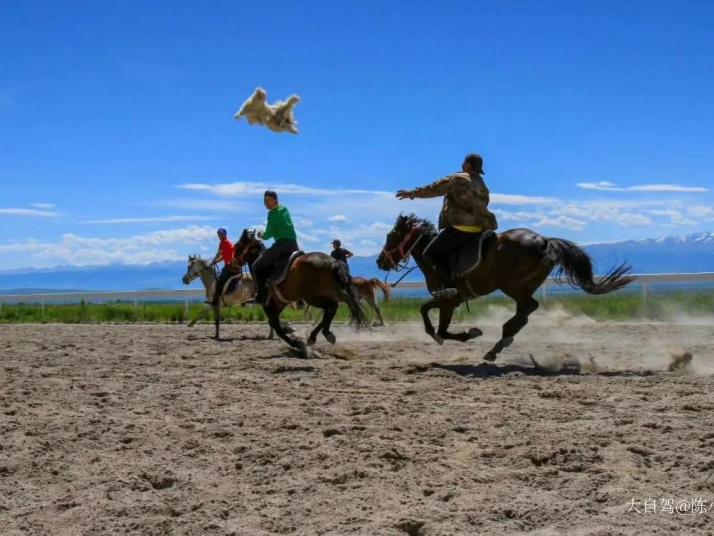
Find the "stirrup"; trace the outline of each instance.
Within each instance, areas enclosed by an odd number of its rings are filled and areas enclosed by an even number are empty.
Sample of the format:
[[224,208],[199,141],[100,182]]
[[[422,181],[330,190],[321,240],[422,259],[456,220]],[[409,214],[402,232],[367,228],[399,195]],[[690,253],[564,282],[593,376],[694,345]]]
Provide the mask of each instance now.
[[458,296],[459,292],[456,288],[446,288],[432,292],[432,296],[436,298],[452,298]]

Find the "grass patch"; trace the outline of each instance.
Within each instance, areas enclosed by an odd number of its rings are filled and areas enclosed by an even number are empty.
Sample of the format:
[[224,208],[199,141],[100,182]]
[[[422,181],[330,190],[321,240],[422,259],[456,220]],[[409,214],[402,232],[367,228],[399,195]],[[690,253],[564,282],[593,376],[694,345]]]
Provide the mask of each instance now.
[[[667,320],[681,315],[702,316],[714,314],[714,290],[699,290],[688,292],[651,292],[647,300],[643,301],[641,294],[635,291],[599,296],[571,293],[550,296],[541,304],[544,310],[560,308],[573,314],[582,314],[597,320]],[[187,309],[183,303],[110,303],[94,304],[81,302],[77,304],[55,304],[42,306],[38,304],[1,304],[0,309],[0,323],[176,323],[184,323],[198,314],[205,306],[200,303],[190,303]],[[426,299],[416,298],[401,298],[382,305],[382,314],[387,322],[413,321],[421,319],[419,307]],[[505,296],[493,296],[470,301],[469,310],[462,304],[454,314],[454,320],[464,320],[486,316],[490,306],[502,306],[515,312],[515,303]],[[222,309],[223,322],[262,322],[266,319],[261,307],[247,306]],[[304,311],[287,308],[282,317],[289,321],[301,321],[305,319]],[[343,304],[339,310],[335,320],[345,322],[349,320],[349,312]],[[319,310],[311,309],[309,318],[318,319]],[[372,313],[367,310],[368,318]]]

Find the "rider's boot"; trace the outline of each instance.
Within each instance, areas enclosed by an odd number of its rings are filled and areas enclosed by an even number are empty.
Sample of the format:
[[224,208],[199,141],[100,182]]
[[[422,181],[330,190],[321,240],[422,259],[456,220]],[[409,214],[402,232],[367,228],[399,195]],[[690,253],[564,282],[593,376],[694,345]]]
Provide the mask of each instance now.
[[254,301],[257,304],[265,305],[268,296],[267,281],[259,280],[256,279],[256,283],[257,291],[255,296]]
[[439,275],[439,279],[441,283],[441,288],[431,293],[434,298],[452,298],[458,296],[458,290],[452,280],[449,270],[445,267],[437,265],[436,268]]

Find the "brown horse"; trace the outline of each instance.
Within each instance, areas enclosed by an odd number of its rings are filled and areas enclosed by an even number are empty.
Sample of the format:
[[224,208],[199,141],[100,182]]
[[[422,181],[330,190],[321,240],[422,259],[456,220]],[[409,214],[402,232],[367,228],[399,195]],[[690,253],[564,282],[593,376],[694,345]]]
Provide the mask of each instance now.
[[[328,255],[320,252],[302,254],[291,266],[285,278],[276,285],[271,283],[268,297],[263,307],[272,329],[286,342],[292,347],[300,351],[305,358],[310,356],[309,347],[316,342],[317,335],[321,332],[330,343],[334,344],[337,340],[329,328],[341,301],[346,302],[350,311],[353,328],[358,329],[365,327],[365,316],[359,304],[359,298],[345,266]],[[324,313],[321,320],[308,337],[306,344],[298,339],[289,337],[281,325],[279,319],[282,312],[289,303],[302,301],[311,306],[323,309]],[[250,269],[255,261],[265,249],[263,242],[257,238],[254,230],[245,229],[235,247],[235,258],[239,264],[247,263]]]
[[[372,278],[368,279],[363,277],[355,276],[351,276],[351,282],[354,286],[360,301],[365,300],[372,310],[375,317],[371,323],[371,327],[384,327],[385,325],[377,299],[377,291],[381,290],[383,294],[384,302],[389,302],[391,299],[391,287],[385,284],[376,278]],[[309,306],[304,312],[307,319],[309,316]]]
[[[516,301],[516,314],[503,325],[502,338],[483,356],[486,361],[494,361],[499,353],[512,343],[514,336],[527,324],[529,315],[540,306],[532,295],[541,286],[553,269],[557,268],[556,279],[565,276],[566,282],[591,294],[603,294],[618,290],[634,280],[627,265],[620,265],[596,282],[593,278],[592,262],[586,252],[570,241],[557,238],[547,238],[527,229],[512,229],[498,235],[484,253],[485,257],[477,267],[456,281],[459,292],[457,296],[428,300],[420,308],[426,332],[441,345],[446,338],[463,342],[480,336],[483,332],[475,327],[466,332],[452,333],[448,330],[455,308],[464,301],[499,290]],[[424,275],[429,292],[440,288],[436,271],[424,262],[423,251],[438,232],[431,223],[412,215],[399,215],[392,230],[388,233],[385,244],[377,260],[378,268],[385,270],[397,269],[412,256]],[[439,307],[439,325],[436,331],[428,316],[429,310]]]

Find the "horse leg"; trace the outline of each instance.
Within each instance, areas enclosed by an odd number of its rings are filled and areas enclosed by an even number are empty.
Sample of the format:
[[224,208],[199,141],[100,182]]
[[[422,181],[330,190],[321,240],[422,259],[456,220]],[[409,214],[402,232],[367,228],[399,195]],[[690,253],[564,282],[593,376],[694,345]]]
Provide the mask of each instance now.
[[282,327],[280,320],[280,314],[284,307],[276,306],[270,304],[263,307],[270,326],[278,335],[283,340],[291,347],[299,351],[303,357],[308,358],[311,356],[308,348],[305,343],[297,339],[289,337]]
[[215,340],[220,340],[219,334],[220,318],[220,303],[213,305],[213,309],[215,328]]
[[319,321],[315,326],[311,332],[307,340],[307,346],[311,346],[315,344],[318,333],[322,330],[325,320],[326,314],[326,310],[325,310]]
[[198,320],[204,317],[209,313],[211,309],[207,306],[200,311],[199,312],[196,316],[196,317],[189,321],[187,325],[187,327],[192,327],[196,324]]
[[330,330],[331,323],[335,316],[339,306],[337,302],[332,302],[324,308],[324,311],[322,325],[322,333],[327,340],[332,344],[336,344],[336,337]]
[[376,299],[373,289],[369,295],[365,297],[366,300],[373,312],[376,318],[372,322],[372,326],[384,327],[385,325],[384,321],[382,317],[380,309]]
[[422,304],[420,308],[420,312],[424,323],[425,331],[428,334],[439,344],[443,344],[443,339],[437,334],[431,321],[428,315],[430,310],[439,306],[439,302],[435,299],[432,299]]
[[458,300],[442,300],[439,310],[439,317],[438,336],[446,340],[456,340],[461,342],[465,342],[471,339],[481,336],[483,333],[479,328],[474,327],[467,331],[456,333],[449,332],[448,328],[451,322],[455,308],[459,305]]
[[381,310],[378,304],[375,302],[373,305],[373,309],[380,323],[376,325],[380,327],[385,327],[385,323],[381,314]]
[[529,315],[533,312],[538,309],[539,305],[538,301],[531,297],[517,301],[516,314],[512,317],[503,325],[502,332],[502,338],[495,344],[493,348],[484,355],[483,359],[487,361],[494,361],[502,350],[511,344],[515,335],[527,324]]

